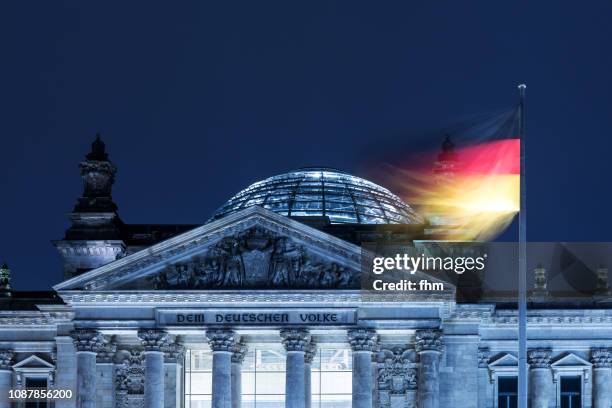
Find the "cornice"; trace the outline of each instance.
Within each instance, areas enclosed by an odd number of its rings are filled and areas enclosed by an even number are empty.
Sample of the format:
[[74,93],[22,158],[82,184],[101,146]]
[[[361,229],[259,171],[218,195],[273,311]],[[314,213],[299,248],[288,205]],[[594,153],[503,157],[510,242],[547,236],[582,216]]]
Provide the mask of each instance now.
[[174,304],[186,306],[192,306],[212,304],[232,304],[265,305],[280,304],[302,306],[309,303],[328,307],[340,306],[345,307],[372,306],[391,307],[402,304],[402,307],[444,306],[445,315],[454,307],[454,300],[447,295],[442,294],[415,297],[411,300],[407,300],[406,296],[390,294],[386,295],[364,296],[362,291],[356,290],[335,290],[330,290],[225,290],[211,290],[135,291],[60,291],[59,295],[67,304],[74,305],[135,304],[163,305]]
[[56,324],[61,323],[70,322],[74,316],[74,312],[52,312],[30,311],[0,311],[0,328],[3,326],[24,326],[30,328],[33,326],[48,326],[55,327]]

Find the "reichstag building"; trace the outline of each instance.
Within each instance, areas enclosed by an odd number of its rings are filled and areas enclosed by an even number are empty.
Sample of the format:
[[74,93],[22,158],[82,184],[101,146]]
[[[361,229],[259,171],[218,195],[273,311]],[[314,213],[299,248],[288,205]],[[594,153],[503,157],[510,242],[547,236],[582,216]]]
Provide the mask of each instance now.
[[[411,294],[406,300],[392,294],[366,299],[361,287],[363,244],[407,245],[436,241],[436,227],[390,191],[370,181],[330,168],[305,168],[274,176],[248,186],[222,205],[206,222],[192,225],[130,224],[121,219],[111,193],[117,170],[109,158],[104,144],[98,137],[79,167],[85,188],[69,216],[70,224],[63,238],[52,242],[62,258],[65,280],[46,293],[11,291],[9,267],[0,269],[0,407],[157,408],[416,408],[507,408],[517,406],[517,298],[478,294],[478,279],[446,280],[442,291]],[[600,266],[592,295],[579,299],[551,295],[551,271],[545,265],[530,269],[528,323],[529,399],[531,408],[576,407],[612,408],[612,310],[607,267]],[[73,398],[33,402],[9,399],[9,390],[31,388],[73,390]]]

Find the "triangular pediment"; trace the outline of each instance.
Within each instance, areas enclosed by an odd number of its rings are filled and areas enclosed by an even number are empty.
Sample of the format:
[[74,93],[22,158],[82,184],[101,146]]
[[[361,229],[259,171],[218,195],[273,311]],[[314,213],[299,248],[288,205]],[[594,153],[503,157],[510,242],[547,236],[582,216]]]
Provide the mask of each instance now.
[[361,262],[364,251],[360,247],[289,218],[259,207],[250,207],[167,240],[56,285],[55,291],[78,290],[82,291],[155,290],[270,289],[359,289]]
[[[246,288],[309,286],[318,278],[321,287],[357,287],[358,283],[353,278],[360,267],[360,247],[334,237],[298,222],[259,207],[252,207],[209,223],[56,285],[55,290],[126,290]],[[296,271],[300,273],[300,278],[296,278]]]
[[39,357],[35,355],[32,355],[12,366],[13,369],[35,369],[33,368],[53,369],[54,367],[53,365]]
[[591,363],[575,354],[570,352],[570,353],[564,355],[556,359],[557,360],[550,364],[552,368],[575,367],[580,367],[578,366],[587,367],[591,367],[592,365]]
[[497,356],[488,364],[489,368],[510,367],[514,367],[518,366],[518,358],[513,355],[509,353],[504,353]]

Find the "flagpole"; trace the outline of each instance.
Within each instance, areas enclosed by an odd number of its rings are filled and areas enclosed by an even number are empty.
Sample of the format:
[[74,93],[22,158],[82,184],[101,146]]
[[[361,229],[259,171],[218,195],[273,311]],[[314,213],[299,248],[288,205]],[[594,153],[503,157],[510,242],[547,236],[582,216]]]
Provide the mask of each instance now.
[[527,306],[526,301],[527,257],[527,249],[526,244],[527,240],[526,231],[526,181],[525,148],[524,106],[526,85],[521,83],[518,87],[520,96],[518,116],[519,122],[520,152],[520,200],[519,223],[519,253],[518,298],[518,408],[528,408],[527,356],[527,347],[526,316]]

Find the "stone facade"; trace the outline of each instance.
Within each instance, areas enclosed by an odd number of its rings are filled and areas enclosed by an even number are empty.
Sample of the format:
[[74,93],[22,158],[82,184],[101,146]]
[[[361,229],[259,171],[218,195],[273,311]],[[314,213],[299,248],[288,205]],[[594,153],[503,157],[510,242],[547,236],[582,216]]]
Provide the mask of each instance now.
[[[500,380],[517,375],[517,311],[500,302],[466,303],[458,300],[452,283],[443,291],[405,298],[391,295],[371,299],[359,290],[362,249],[353,243],[357,236],[388,240],[408,238],[408,230],[399,225],[386,231],[363,226],[349,231],[328,225],[319,229],[258,207],[251,207],[199,226],[143,229],[121,223],[110,193],[117,169],[110,163],[103,144],[98,140],[80,167],[85,189],[71,216],[72,224],[64,239],[54,242],[64,259],[66,280],[53,288],[62,301],[40,303],[28,310],[0,309],[0,408],[10,407],[6,390],[26,388],[29,379],[46,379],[49,389],[72,390],[74,397],[55,401],[56,407],[178,408],[184,406],[185,350],[208,350],[212,355],[212,408],[237,408],[241,406],[241,372],[246,353],[252,348],[270,347],[286,357],[285,407],[307,408],[311,407],[311,374],[316,357],[323,349],[343,347],[352,354],[352,406],[356,408],[498,408]],[[560,387],[565,377],[580,378],[582,407],[605,408],[612,407],[612,309],[606,301],[575,307],[542,303],[547,296],[546,271],[540,268],[535,281],[539,306],[528,311],[529,398],[533,408],[560,407]],[[603,269],[598,274],[597,290],[601,297],[610,292]]]

